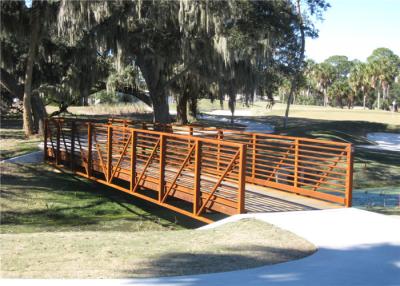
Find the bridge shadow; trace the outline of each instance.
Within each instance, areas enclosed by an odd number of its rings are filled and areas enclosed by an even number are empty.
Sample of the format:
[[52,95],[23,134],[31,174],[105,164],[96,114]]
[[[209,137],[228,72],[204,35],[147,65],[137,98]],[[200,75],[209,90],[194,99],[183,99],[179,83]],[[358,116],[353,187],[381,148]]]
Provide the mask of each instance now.
[[[140,199],[113,189],[101,184],[96,183],[63,171],[59,174],[48,168],[41,168],[34,164],[8,164],[2,166],[2,178],[1,195],[3,202],[9,205],[19,205],[21,208],[2,209],[1,216],[1,223],[5,229],[7,225],[36,227],[57,226],[92,226],[101,228],[103,222],[111,220],[124,220],[128,222],[153,222],[161,227],[172,228],[180,227],[189,228],[197,228],[205,224]],[[29,200],[34,204],[43,204],[43,207],[29,208]],[[13,168],[19,168],[18,172],[4,171],[9,166]],[[30,175],[25,177],[24,173]]]

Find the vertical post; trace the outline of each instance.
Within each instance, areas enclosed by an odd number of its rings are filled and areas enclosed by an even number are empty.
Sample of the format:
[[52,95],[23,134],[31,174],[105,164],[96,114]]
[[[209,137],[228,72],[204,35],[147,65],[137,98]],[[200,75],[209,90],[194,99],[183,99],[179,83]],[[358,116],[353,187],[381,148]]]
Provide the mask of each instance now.
[[92,125],[89,121],[88,126],[88,149],[87,164],[87,168],[88,168],[87,172],[87,176],[90,177],[92,176]]
[[71,126],[71,145],[70,162],[70,167],[72,171],[74,171],[74,167],[75,151],[75,131],[76,127],[75,125],[75,121],[72,121]]
[[60,165],[60,161],[61,157],[60,150],[60,132],[61,132],[60,128],[60,124],[61,124],[59,120],[55,121],[57,122],[57,126],[56,143],[56,165]]
[[48,158],[47,142],[48,140],[48,119],[46,118],[44,122],[44,155],[43,159],[45,163],[46,162]]
[[136,182],[136,133],[133,129],[131,134],[132,138],[132,142],[131,159],[131,184],[130,189],[132,193],[133,190],[133,186],[135,186]]
[[346,161],[347,165],[346,170],[346,182],[345,199],[345,203],[346,207],[351,207],[352,205],[352,194],[353,174],[353,161],[352,146],[350,143],[346,148],[347,156]]
[[221,153],[221,146],[220,141],[223,140],[223,131],[219,129],[218,128],[217,135],[218,144],[217,153],[217,170],[220,171],[221,167],[221,161],[220,157]]
[[252,158],[251,168],[252,172],[252,176],[251,176],[254,183],[255,177],[256,168],[256,164],[257,146],[257,139],[256,134],[253,134],[252,139]]
[[[189,136],[193,136],[193,127],[192,126],[188,126],[189,132],[188,136],[189,134]],[[189,138],[188,143],[188,147],[190,150],[191,146],[191,141]]]
[[240,214],[245,212],[245,191],[246,171],[246,146],[247,145],[243,144],[240,147],[239,160],[238,181],[238,213]]
[[159,166],[160,170],[159,185],[159,190],[158,199],[160,203],[162,199],[164,194],[165,180],[165,137],[162,133],[160,136],[160,149]]
[[112,144],[113,140],[112,138],[113,134],[113,130],[111,126],[108,126],[107,135],[107,181],[110,182],[111,182],[112,178],[111,179],[112,173]]
[[200,192],[200,188],[201,160],[201,144],[202,142],[197,139],[194,144],[196,144],[195,149],[195,158],[194,165],[195,163],[194,170],[194,186],[193,191],[194,189],[193,196],[193,214],[197,214],[197,212],[200,206],[201,196]]
[[298,186],[298,170],[299,152],[299,140],[297,137],[294,142],[295,146],[295,150],[294,165],[294,187],[297,188]]

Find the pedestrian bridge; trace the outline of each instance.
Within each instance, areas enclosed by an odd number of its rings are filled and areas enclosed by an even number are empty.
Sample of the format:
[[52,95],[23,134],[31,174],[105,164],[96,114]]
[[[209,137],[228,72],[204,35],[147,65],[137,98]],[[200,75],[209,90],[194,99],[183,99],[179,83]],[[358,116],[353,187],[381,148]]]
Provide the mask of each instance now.
[[251,212],[272,212],[330,208],[344,206],[351,207],[352,183],[352,149],[351,144],[297,137],[274,135],[196,126],[160,125],[120,119],[111,119],[106,123],[64,118],[52,118],[47,120],[45,125],[44,152],[45,161],[60,168],[68,169],[79,175],[139,198],[143,199],[204,222],[209,223],[223,215],[230,215]]

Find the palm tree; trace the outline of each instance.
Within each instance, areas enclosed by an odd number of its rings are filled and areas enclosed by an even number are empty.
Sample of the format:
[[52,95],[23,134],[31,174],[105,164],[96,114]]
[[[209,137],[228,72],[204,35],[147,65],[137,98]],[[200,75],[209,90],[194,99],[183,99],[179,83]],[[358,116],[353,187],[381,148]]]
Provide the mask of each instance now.
[[380,96],[379,83],[378,72],[379,74],[378,68],[376,63],[373,63],[369,62],[366,67],[366,73],[367,81],[369,85],[370,88],[374,90],[377,90],[377,108],[380,109]]
[[329,86],[333,82],[334,72],[331,65],[327,64],[329,63],[322,63],[316,64],[314,69],[313,74],[317,82],[317,86],[323,94],[324,96],[324,104],[325,108],[328,105],[329,101],[328,97],[327,90]]
[[389,92],[390,85],[395,79],[397,72],[398,74],[400,60],[398,56],[393,53],[390,49],[384,48],[379,48],[374,50],[372,54],[367,58],[369,68],[370,82],[372,87],[377,89],[378,97],[378,109],[381,109],[381,96],[380,89],[382,90],[383,100],[387,100]]
[[350,72],[349,81],[349,83],[354,93],[356,94],[361,91],[363,98],[363,107],[365,110],[366,106],[366,99],[368,94],[369,88],[367,68],[367,67],[366,63],[358,62],[353,67]]

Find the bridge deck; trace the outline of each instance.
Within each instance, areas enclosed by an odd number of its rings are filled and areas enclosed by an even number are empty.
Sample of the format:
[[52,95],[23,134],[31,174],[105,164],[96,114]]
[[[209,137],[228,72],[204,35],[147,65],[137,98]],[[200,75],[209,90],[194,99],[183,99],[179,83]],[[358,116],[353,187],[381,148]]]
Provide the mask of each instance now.
[[245,206],[246,212],[252,213],[271,212],[279,212],[298,211],[322,209],[340,208],[340,205],[299,195],[281,191],[271,188],[264,187],[248,183],[246,186],[246,190],[245,197],[246,195]]

